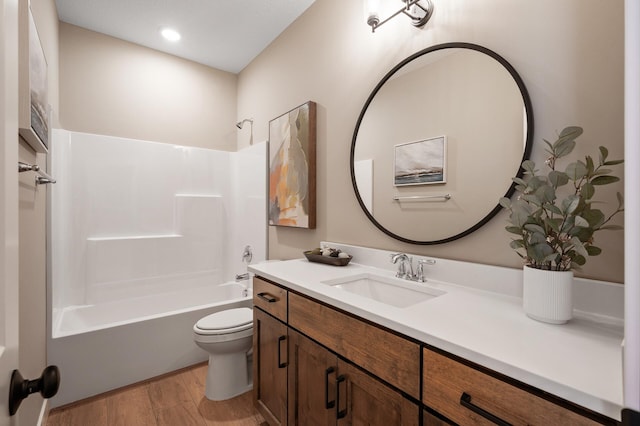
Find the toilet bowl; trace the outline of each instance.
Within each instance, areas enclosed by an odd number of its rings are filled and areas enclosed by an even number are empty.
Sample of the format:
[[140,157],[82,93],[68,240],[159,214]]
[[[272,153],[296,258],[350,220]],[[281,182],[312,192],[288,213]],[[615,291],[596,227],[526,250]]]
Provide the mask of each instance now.
[[195,343],[209,353],[208,369],[205,394],[207,399],[217,401],[225,400],[249,391],[252,387],[252,367],[250,357],[250,351],[252,346],[253,324],[253,311],[249,308],[236,308],[218,312],[207,316],[199,320],[193,327]]

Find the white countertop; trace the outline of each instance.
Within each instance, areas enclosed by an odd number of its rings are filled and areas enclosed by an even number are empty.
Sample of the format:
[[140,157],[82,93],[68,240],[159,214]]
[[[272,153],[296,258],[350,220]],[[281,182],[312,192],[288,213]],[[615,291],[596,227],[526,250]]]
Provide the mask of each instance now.
[[306,295],[468,360],[612,418],[619,421],[623,402],[622,369],[622,329],[581,318],[575,318],[565,325],[546,324],[528,318],[523,312],[522,300],[518,297],[432,280],[423,285],[445,291],[444,295],[404,308],[397,308],[321,283],[327,280],[368,272],[390,277],[395,276],[392,271],[354,263],[341,267],[312,263],[304,259],[263,263],[248,266],[251,272]]

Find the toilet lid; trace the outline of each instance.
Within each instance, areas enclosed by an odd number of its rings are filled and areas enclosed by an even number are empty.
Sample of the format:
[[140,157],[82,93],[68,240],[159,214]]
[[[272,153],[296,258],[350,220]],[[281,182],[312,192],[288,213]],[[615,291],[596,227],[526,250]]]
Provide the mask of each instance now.
[[240,331],[252,326],[253,318],[253,311],[249,308],[236,308],[213,313],[201,319],[196,323],[196,327],[202,330],[206,330],[217,331],[234,329],[234,331]]

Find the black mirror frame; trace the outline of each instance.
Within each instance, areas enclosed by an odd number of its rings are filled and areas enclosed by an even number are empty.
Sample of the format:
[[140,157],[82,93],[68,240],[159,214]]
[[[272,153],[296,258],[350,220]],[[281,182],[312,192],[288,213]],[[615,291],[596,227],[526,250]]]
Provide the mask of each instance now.
[[[438,240],[428,241],[419,241],[406,238],[391,232],[376,220],[366,207],[359,193],[355,177],[354,161],[357,135],[364,116],[369,106],[383,85],[400,69],[411,61],[428,53],[449,48],[460,48],[474,50],[488,55],[505,67],[516,83],[522,96],[527,120],[527,133],[525,147],[520,163],[529,158],[533,144],[534,122],[532,104],[527,90],[520,76],[509,62],[493,51],[482,46],[470,43],[460,42],[450,42],[429,47],[407,57],[388,72],[374,88],[364,105],[356,124],[352,139],[350,154],[350,169],[352,184],[358,203],[370,221],[383,232],[393,238],[406,243],[421,245],[432,245],[450,242],[461,238],[472,233],[484,225],[499,212],[502,208],[497,201],[495,207],[477,223],[466,230],[450,237]],[[510,198],[514,192],[516,185],[513,181],[503,196]],[[519,167],[516,177],[522,177],[524,170]]]

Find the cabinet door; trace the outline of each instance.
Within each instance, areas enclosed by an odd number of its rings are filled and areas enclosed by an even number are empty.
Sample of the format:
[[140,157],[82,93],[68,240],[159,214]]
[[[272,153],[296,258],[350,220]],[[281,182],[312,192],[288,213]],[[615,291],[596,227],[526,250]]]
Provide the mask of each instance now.
[[419,425],[419,409],[417,405],[406,399],[402,395],[348,363],[340,360],[338,364],[337,391],[337,409],[338,425],[376,425],[385,426],[392,425],[415,426]]
[[336,424],[336,398],[335,383],[337,375],[338,361],[336,356],[326,349],[303,335],[289,329],[289,357],[290,363],[288,368],[289,400],[289,425],[313,425],[323,426]]
[[254,381],[253,392],[255,406],[271,426],[287,424],[287,326],[259,309],[254,308],[254,333],[253,337],[254,359]]

